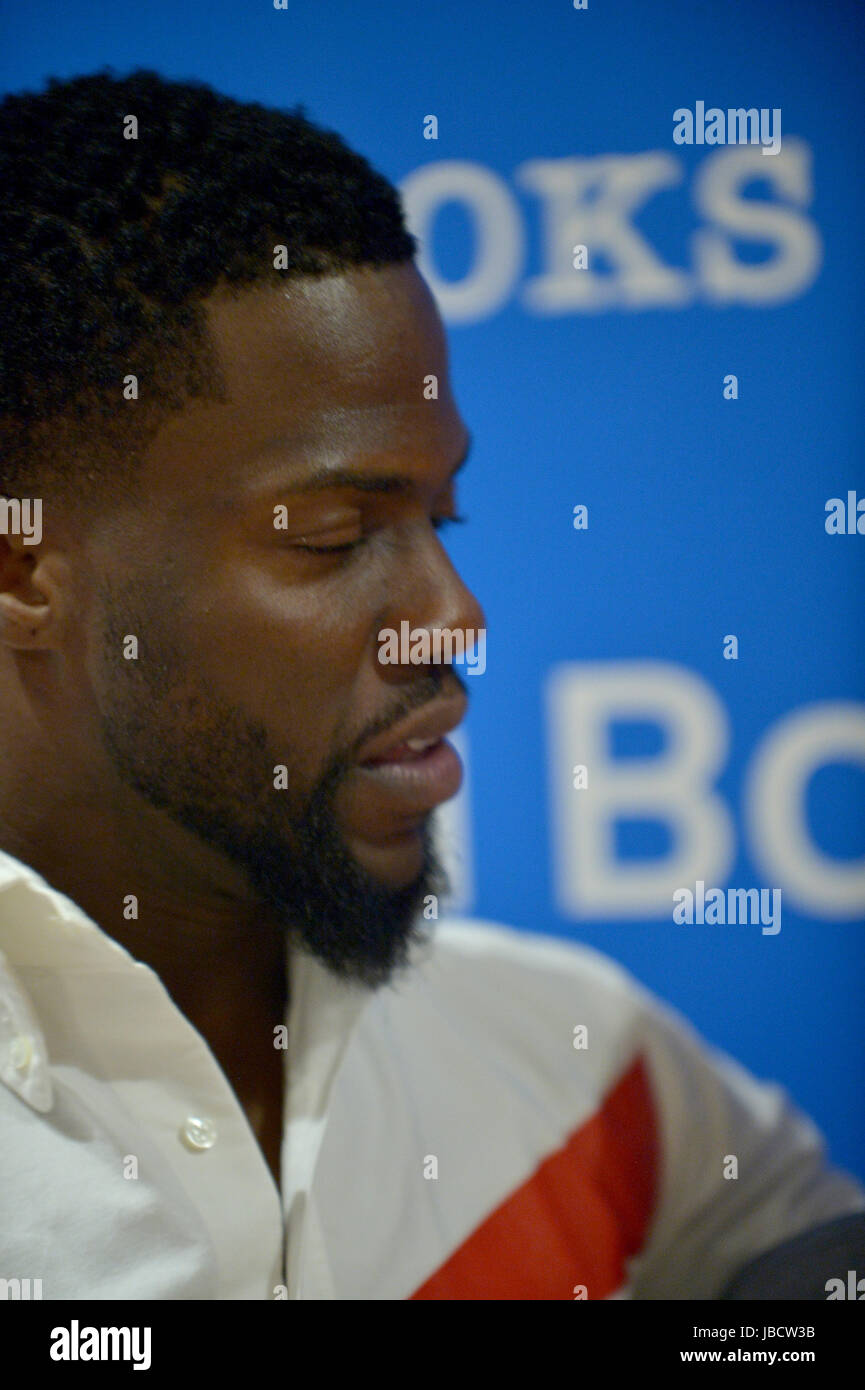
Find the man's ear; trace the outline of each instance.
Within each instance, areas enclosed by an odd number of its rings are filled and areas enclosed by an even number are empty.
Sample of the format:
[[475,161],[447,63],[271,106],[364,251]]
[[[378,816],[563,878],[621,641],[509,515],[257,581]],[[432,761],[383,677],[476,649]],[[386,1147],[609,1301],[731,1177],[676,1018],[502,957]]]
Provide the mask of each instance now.
[[61,592],[53,556],[45,555],[43,546],[28,544],[21,536],[0,534],[0,645],[16,650],[31,651],[50,649],[57,645],[59,620],[62,611]]

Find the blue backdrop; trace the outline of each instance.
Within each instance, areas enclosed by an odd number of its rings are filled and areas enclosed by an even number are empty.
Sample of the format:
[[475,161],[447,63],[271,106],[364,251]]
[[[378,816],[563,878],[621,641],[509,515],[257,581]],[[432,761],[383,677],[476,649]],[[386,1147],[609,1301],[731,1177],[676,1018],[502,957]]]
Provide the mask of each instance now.
[[[102,67],[152,66],[169,78],[200,77],[237,98],[305,107],[400,184],[448,327],[457,400],[476,441],[460,498],[472,524],[448,543],[488,614],[487,671],[467,681],[474,700],[464,739],[468,784],[445,818],[463,845],[456,880],[460,907],[529,929],[584,940],[617,958],[758,1074],[780,1079],[826,1131],[836,1159],[865,1177],[862,1046],[865,894],[865,738],[863,594],[865,495],[862,442],[863,6],[763,0],[721,4],[494,0],[293,0],[285,10],[266,0],[69,1],[50,7],[4,4],[0,85],[11,91]],[[673,894],[710,887],[781,890],[780,931],[755,923],[674,922]],[[762,142],[736,143],[727,111],[765,112]],[[682,110],[693,113],[695,143],[676,143],[674,132]],[[763,154],[774,129],[781,149]]]

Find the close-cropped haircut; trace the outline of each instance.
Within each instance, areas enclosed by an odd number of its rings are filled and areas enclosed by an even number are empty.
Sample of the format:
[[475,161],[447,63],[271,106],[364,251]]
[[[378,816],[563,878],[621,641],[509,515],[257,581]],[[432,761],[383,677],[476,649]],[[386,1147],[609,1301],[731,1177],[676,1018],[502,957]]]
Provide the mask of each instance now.
[[[183,408],[194,396],[224,400],[224,388],[202,303],[217,286],[247,287],[411,260],[416,252],[395,188],[337,135],[312,124],[300,106],[285,111],[227,98],[198,81],[175,82],[142,68],[121,79],[107,69],[66,81],[51,79],[43,92],[7,95],[0,106],[0,495],[60,495],[84,484],[121,482],[169,413]],[[138,399],[124,399],[124,377],[137,377]]]

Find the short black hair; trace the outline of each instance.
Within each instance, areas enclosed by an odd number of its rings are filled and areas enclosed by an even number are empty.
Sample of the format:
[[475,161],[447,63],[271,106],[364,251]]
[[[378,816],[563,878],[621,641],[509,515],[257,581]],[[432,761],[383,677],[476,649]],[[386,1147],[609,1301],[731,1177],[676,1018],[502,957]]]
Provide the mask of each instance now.
[[[80,485],[82,475],[106,484],[105,469],[123,474],[171,410],[181,409],[194,395],[224,399],[222,380],[201,302],[220,284],[242,288],[301,275],[325,276],[358,266],[379,267],[412,259],[418,244],[407,230],[397,190],[337,135],[310,122],[301,104],[288,111],[228,98],[199,81],[171,81],[141,67],[123,78],[106,69],[69,80],[50,79],[44,91],[9,94],[0,103],[0,264],[0,494],[35,496]],[[129,373],[139,377],[139,400],[124,400],[123,379]],[[273,268],[276,245],[286,247],[281,268]],[[130,115],[137,120],[137,138],[126,138]]]

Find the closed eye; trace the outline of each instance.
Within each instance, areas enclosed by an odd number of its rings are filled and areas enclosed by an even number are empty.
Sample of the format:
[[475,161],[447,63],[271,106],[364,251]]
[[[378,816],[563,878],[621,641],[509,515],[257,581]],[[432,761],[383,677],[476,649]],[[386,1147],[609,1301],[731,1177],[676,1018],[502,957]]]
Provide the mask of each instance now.
[[[368,541],[370,535],[366,534],[352,541],[333,546],[298,545],[297,548],[309,553],[322,555],[346,553],[357,549]],[[461,515],[452,516],[432,517],[433,528],[439,531],[452,524],[463,524],[469,519]]]
[[298,544],[295,548],[314,554],[336,554],[350,551],[355,549],[364,544],[369,537],[363,536],[354,541],[334,546],[318,546]]

